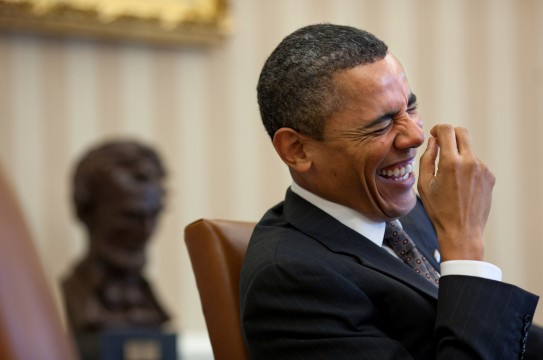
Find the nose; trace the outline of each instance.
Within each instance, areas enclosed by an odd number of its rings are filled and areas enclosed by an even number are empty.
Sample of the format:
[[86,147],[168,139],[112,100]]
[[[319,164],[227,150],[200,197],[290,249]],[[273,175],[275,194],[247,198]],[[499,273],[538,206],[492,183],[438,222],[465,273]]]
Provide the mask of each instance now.
[[405,119],[403,119],[401,128],[395,140],[395,145],[398,149],[417,148],[423,144],[425,139],[423,131],[423,123],[421,119],[417,117],[406,116]]

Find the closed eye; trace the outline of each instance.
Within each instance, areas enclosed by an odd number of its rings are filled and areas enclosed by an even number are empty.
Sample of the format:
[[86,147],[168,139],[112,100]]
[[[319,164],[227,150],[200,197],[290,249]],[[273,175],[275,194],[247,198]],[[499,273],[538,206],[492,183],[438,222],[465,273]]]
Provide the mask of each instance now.
[[418,108],[418,104],[414,103],[416,104],[411,105],[407,110],[407,112],[411,115],[415,114],[417,112]]
[[379,127],[371,131],[370,134],[376,136],[381,135],[385,133],[391,128],[393,124],[393,120],[391,119],[387,119],[389,120],[383,120],[379,125]]
[[407,112],[410,114],[412,114],[416,112],[418,107],[417,98],[415,94],[411,93],[408,100],[407,108]]
[[348,140],[355,141],[362,141],[370,137],[380,136],[384,134],[392,127],[393,123],[393,118],[386,118],[388,119],[381,118],[379,122],[375,123],[371,126],[343,132],[342,137]]

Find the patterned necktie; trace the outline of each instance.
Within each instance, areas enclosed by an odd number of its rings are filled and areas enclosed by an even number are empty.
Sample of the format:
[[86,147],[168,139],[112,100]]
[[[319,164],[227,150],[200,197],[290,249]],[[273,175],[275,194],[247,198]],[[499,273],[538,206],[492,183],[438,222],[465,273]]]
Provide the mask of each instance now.
[[439,274],[419,251],[413,242],[402,228],[401,224],[397,219],[391,222],[387,222],[385,230],[384,242],[408,265],[430,282],[437,287],[439,283]]

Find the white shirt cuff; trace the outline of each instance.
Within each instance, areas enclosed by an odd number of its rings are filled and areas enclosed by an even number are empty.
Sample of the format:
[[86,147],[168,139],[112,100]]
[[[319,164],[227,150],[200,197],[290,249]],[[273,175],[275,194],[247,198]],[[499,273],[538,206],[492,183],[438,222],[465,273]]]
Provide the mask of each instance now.
[[462,275],[479,277],[498,281],[502,281],[502,273],[501,269],[493,264],[481,261],[467,260],[451,260],[440,263],[441,271],[441,276],[454,275]]

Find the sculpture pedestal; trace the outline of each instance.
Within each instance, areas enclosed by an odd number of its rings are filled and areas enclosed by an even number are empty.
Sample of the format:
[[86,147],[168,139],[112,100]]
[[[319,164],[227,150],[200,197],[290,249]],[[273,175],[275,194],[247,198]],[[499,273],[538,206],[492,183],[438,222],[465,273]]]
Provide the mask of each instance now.
[[77,334],[76,339],[82,360],[180,360],[177,354],[177,335],[174,333],[167,333],[156,330],[142,329],[120,329],[116,330],[107,330],[97,333],[93,333]]

